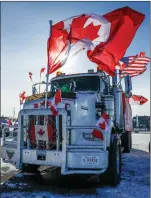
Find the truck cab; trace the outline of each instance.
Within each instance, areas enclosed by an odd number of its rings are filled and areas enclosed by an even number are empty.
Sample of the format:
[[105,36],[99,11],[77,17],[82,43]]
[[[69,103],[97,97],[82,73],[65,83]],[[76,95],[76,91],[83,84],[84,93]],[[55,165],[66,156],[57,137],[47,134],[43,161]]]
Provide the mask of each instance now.
[[[18,135],[14,137],[13,132],[6,139],[5,134],[7,130],[6,127],[3,131],[3,161],[7,163],[11,163],[23,171],[36,166],[48,166],[61,167],[61,175],[74,174],[97,174],[101,175],[106,173],[107,177],[113,185],[117,185],[120,181],[121,169],[121,139],[119,133],[120,130],[124,131],[123,127],[122,106],[122,89],[118,89],[116,97],[114,87],[110,85],[110,78],[102,71],[95,72],[91,70],[86,73],[67,75],[60,73],[50,81],[50,90],[48,93],[48,102],[51,102],[58,89],[61,89],[62,103],[58,105],[58,115],[54,116],[48,107],[44,108],[45,93],[33,94],[31,96],[27,97],[22,110],[20,110],[18,118],[18,127],[16,131]],[[99,119],[104,119],[105,128],[100,127],[98,123]],[[103,117],[104,113],[108,116],[106,120]],[[118,104],[118,108],[114,107]]]

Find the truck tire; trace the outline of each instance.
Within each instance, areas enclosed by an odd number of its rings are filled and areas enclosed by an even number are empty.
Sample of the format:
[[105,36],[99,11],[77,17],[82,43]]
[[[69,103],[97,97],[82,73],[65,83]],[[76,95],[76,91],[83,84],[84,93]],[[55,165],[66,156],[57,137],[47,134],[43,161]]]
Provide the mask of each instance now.
[[114,138],[112,142],[111,146],[109,150],[109,165],[107,170],[101,175],[100,176],[100,180],[101,180],[106,183],[108,183],[113,186],[115,186],[119,184],[120,183],[121,175],[121,147],[119,143],[118,142],[117,138]]
[[130,149],[132,149],[132,133],[130,131]]
[[130,151],[132,147],[132,141],[131,132],[125,131],[122,135],[121,139],[122,145],[123,149],[124,147],[124,152],[126,153],[130,153]]
[[22,173],[25,173],[26,176],[26,173],[29,173],[30,179],[31,180],[38,184],[41,184],[39,185],[43,184],[43,178],[39,170],[37,169],[41,166],[37,165],[27,164],[23,164],[22,167]]

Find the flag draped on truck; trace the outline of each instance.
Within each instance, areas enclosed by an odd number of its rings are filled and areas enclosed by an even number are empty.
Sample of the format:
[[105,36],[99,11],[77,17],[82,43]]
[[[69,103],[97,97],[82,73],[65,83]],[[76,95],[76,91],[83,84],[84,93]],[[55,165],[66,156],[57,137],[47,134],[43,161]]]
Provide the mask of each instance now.
[[61,94],[61,90],[59,89],[52,100],[50,104],[50,110],[53,114],[55,116],[59,115],[58,114],[58,109],[57,111],[58,105],[58,104],[62,102]]
[[125,131],[132,131],[133,129],[133,125],[132,112],[131,105],[129,103],[129,99],[125,97],[125,96],[124,92],[122,95],[123,107],[124,124],[124,127]]
[[[109,119],[110,119],[108,114],[105,112],[104,113],[103,112],[101,116],[98,120],[96,126],[105,131],[107,131],[109,127]],[[99,131],[95,129],[94,129],[92,133],[93,136],[102,140],[103,140],[103,134]]]
[[143,21],[145,16],[142,14],[128,7],[125,7],[118,9],[111,12],[102,16],[94,14],[84,14],[68,18],[68,19],[61,21],[54,25],[52,27],[51,35],[48,40],[48,46],[47,50],[48,54],[48,61],[49,75],[64,65],[69,56],[73,56],[82,50],[86,49],[89,60],[95,63],[103,70],[109,74],[109,75],[114,76],[115,67],[119,62],[125,53],[131,42],[137,30]]
[[[47,101],[47,105],[50,110],[54,116],[57,116],[58,114],[58,105],[62,102],[61,91],[59,88],[55,95],[51,101],[52,102]],[[45,101],[43,101],[39,103],[34,103],[33,106],[35,108],[40,108],[44,107]]]

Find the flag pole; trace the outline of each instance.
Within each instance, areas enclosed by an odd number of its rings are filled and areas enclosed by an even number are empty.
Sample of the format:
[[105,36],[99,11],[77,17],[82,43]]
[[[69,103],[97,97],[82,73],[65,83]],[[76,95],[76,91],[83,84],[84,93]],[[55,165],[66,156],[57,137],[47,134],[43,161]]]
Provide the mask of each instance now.
[[[47,108],[47,104],[48,92],[48,85],[49,81],[48,83],[49,79],[49,66],[47,62],[47,68],[46,81],[46,87],[45,100],[45,110]],[[49,21],[50,26],[50,30],[49,37],[51,36],[52,24],[52,20]]]
[[[40,86],[41,84],[40,84],[39,83],[39,95],[40,93]],[[41,72],[40,73],[40,82],[41,83]]]
[[20,106],[20,111],[21,109],[21,98],[20,97],[21,93],[20,92],[19,98]]

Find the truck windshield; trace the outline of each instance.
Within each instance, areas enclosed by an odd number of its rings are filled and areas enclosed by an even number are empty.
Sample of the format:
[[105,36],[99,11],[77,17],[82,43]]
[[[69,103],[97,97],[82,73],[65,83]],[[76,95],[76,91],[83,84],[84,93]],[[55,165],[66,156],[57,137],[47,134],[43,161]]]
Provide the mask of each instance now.
[[99,82],[100,84],[99,77],[97,76],[85,76],[83,77],[76,77],[60,79],[52,81],[51,86],[52,91],[55,92],[59,89],[61,89],[62,92],[70,92],[87,91],[99,91]]

